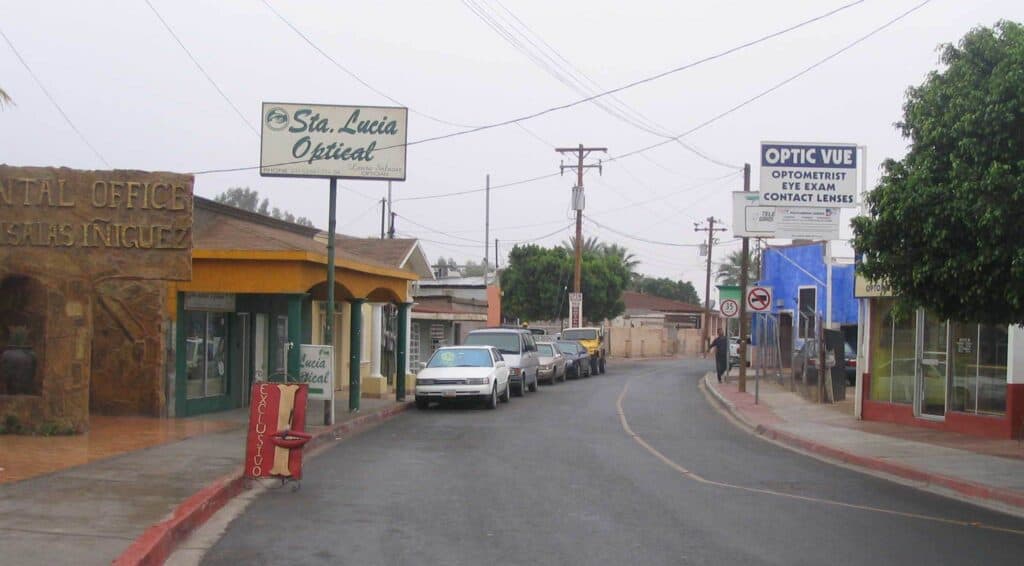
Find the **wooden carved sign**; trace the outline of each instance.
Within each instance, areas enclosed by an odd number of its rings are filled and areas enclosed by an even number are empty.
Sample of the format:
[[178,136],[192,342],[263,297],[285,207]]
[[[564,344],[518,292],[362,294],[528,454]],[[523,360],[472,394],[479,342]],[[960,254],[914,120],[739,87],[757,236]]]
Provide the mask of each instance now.
[[110,277],[167,280],[191,280],[193,176],[172,173],[119,170],[109,171],[87,171],[64,168],[14,167],[0,164],[0,262],[15,270],[77,273],[95,279]]

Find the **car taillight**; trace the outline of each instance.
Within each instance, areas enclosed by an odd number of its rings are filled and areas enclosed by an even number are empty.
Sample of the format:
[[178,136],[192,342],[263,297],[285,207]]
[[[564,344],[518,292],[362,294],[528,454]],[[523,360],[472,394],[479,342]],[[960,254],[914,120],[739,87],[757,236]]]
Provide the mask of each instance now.
[[848,359],[846,362],[846,366],[849,367],[856,368],[856,359]]

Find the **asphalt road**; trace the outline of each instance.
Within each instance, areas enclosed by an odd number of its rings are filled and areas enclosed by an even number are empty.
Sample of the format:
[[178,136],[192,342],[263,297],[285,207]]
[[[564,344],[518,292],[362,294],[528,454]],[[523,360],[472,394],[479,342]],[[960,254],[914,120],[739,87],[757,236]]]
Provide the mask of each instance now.
[[269,491],[246,509],[202,562],[209,565],[270,564],[435,564],[458,565],[503,564],[613,565],[698,564],[1013,564],[1024,564],[1024,520],[1009,517],[824,463],[767,443],[735,427],[709,404],[696,383],[710,365],[702,362],[616,363],[606,375],[550,386],[491,411],[470,407],[411,412],[308,460],[301,491]]

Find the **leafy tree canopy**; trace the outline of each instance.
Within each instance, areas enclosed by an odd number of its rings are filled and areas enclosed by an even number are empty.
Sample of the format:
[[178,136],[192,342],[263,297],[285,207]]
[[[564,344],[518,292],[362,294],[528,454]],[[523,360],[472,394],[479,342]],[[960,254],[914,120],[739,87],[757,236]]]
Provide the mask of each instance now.
[[866,198],[870,216],[854,218],[854,246],[862,256],[861,273],[874,280],[887,282],[907,306],[922,306],[947,319],[996,323],[1024,323],[1024,192],[1024,63],[1024,29],[1020,24],[1004,21],[991,28],[972,29],[957,45],[944,45],[941,55],[944,70],[932,72],[921,86],[909,88],[904,106],[904,120],[896,126],[911,143],[908,154],[901,160],[885,160],[879,185]]
[[692,304],[700,304],[700,300],[694,286],[691,282],[677,281],[665,277],[655,278],[642,275],[631,281],[629,289],[638,292],[650,295],[684,302]]
[[[528,320],[546,320],[568,316],[568,292],[572,284],[573,266],[573,255],[565,247],[545,248],[535,245],[515,246],[510,253],[508,267],[502,271],[503,309],[508,316]],[[593,321],[616,317],[625,310],[622,294],[630,279],[630,272],[618,256],[590,251],[584,253],[581,267],[584,317]]]
[[265,198],[260,202],[258,191],[244,187],[233,187],[217,195],[214,200],[218,202],[256,213],[304,226],[313,227],[313,222],[305,217],[296,217],[289,212],[283,211],[277,207],[270,208],[269,200]]

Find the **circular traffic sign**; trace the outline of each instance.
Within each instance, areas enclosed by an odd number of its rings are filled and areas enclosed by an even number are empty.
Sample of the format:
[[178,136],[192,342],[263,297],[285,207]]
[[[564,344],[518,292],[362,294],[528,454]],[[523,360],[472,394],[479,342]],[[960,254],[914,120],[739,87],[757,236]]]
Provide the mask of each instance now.
[[771,294],[768,289],[761,287],[753,287],[747,294],[747,305],[753,312],[760,312],[769,311],[771,304]]
[[733,317],[738,313],[739,309],[739,305],[737,301],[732,299],[726,299],[721,302],[720,310],[723,315],[727,317]]

